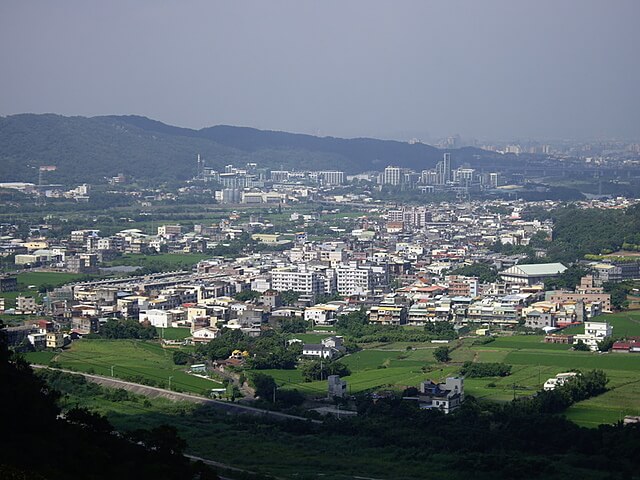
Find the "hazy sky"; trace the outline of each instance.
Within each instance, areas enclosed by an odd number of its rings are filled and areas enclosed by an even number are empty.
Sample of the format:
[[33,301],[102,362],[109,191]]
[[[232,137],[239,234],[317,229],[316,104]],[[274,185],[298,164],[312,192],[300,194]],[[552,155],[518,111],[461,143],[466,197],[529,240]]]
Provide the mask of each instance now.
[[100,0],[58,1],[0,0],[0,115],[27,112],[52,112],[67,115],[140,114],[175,125],[199,128],[222,123],[324,135],[427,139],[456,133],[481,139],[622,137],[640,139],[640,0],[579,0],[301,1],[226,1]]

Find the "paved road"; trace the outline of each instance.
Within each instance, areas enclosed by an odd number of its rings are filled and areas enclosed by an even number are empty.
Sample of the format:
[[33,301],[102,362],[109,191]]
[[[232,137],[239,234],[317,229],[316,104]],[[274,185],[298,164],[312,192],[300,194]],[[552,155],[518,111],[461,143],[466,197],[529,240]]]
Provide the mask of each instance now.
[[[247,414],[265,416],[281,420],[291,420],[310,421],[307,418],[275,412],[229,402],[211,399],[191,394],[175,392],[170,390],[149,386],[139,384],[109,377],[62,369],[55,369],[41,365],[32,365],[33,368],[44,368],[61,371],[66,373],[84,376],[88,380],[110,388],[121,388],[137,394],[152,397],[161,397],[176,401],[184,401],[195,403],[204,404],[225,412],[229,414]],[[310,420],[314,423],[322,423],[321,421],[315,420]]]

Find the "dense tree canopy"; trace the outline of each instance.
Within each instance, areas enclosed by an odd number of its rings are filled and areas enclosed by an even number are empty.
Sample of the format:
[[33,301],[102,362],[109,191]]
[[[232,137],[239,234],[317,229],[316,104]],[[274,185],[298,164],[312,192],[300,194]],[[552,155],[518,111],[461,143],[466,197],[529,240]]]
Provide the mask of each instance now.
[[141,339],[146,340],[155,338],[158,336],[156,328],[150,325],[142,323],[136,320],[130,319],[109,319],[100,329],[100,335],[109,339]]

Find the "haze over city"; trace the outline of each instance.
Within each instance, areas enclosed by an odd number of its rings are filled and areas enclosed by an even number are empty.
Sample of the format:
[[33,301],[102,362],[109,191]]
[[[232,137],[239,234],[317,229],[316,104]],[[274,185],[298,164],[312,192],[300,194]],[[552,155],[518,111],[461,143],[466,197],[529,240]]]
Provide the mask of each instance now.
[[613,137],[634,140],[640,138],[640,67],[636,59],[640,36],[637,26],[640,4],[635,1],[538,1],[529,3],[491,0],[444,2],[381,2],[359,1],[292,2],[274,1],[219,2],[95,1],[36,2],[4,1],[0,7],[0,61],[4,69],[0,81],[0,116],[27,112],[72,115],[140,114],[176,125],[194,128],[224,124],[342,137],[364,136],[407,140],[415,137],[427,142],[452,134],[482,139],[592,139]]

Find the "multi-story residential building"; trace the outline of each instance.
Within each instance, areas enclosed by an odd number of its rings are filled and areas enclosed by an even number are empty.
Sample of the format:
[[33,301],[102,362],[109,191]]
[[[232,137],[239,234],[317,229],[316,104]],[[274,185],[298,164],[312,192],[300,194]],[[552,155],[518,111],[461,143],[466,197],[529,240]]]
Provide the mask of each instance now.
[[351,264],[347,265],[340,265],[336,268],[337,288],[339,295],[349,295],[365,293],[373,289],[373,273],[371,268],[360,266],[356,264]]
[[299,265],[298,268],[277,268],[271,271],[272,281],[272,288],[277,291],[281,292],[286,291],[293,291],[304,294],[312,295],[316,295],[324,292],[325,285],[321,274],[316,271],[307,269],[305,265]]
[[448,292],[450,296],[455,296],[474,297],[478,296],[478,278],[474,277],[456,276],[453,275],[445,277],[445,281],[448,282]]
[[610,294],[604,293],[603,288],[594,286],[594,277],[589,275],[581,279],[581,284],[577,286],[575,292],[561,291],[550,291],[546,293],[546,300],[552,302],[558,303],[575,302],[581,301],[586,304],[599,303],[602,311],[611,312],[611,298]]
[[67,268],[70,272],[84,274],[93,274],[98,273],[98,258],[96,254],[85,253],[74,256],[67,257],[65,263]]
[[376,306],[372,306],[369,312],[369,322],[373,324],[388,325],[405,325],[407,322],[407,308],[403,305],[378,305]]
[[15,291],[17,290],[17,277],[13,276],[0,276],[0,292],[4,292]]
[[403,178],[403,170],[401,167],[393,166],[387,166],[381,176],[380,183],[384,185],[401,185]]
[[585,334],[578,334],[574,336],[574,345],[580,341],[581,341],[588,346],[592,351],[596,351],[598,347],[597,343],[612,335],[613,327],[607,322],[593,322],[587,321],[585,324]]
[[272,182],[277,183],[287,182],[289,178],[289,172],[287,171],[282,171],[272,170],[270,176]]
[[468,306],[467,317],[470,322],[483,323],[508,324],[517,324],[519,321],[519,311],[518,307],[512,304],[507,304],[489,299],[483,299]]
[[50,332],[46,334],[46,348],[53,348],[55,349],[64,347],[64,336],[62,332]]
[[36,311],[36,301],[34,297],[20,295],[16,297],[16,310],[20,312],[27,313],[32,313]]
[[319,180],[321,180],[323,184],[333,186],[338,185],[342,185],[344,182],[344,171],[319,171],[318,176]]
[[182,232],[182,227],[179,225],[162,225],[157,228],[157,234],[158,236],[170,238],[179,236]]

